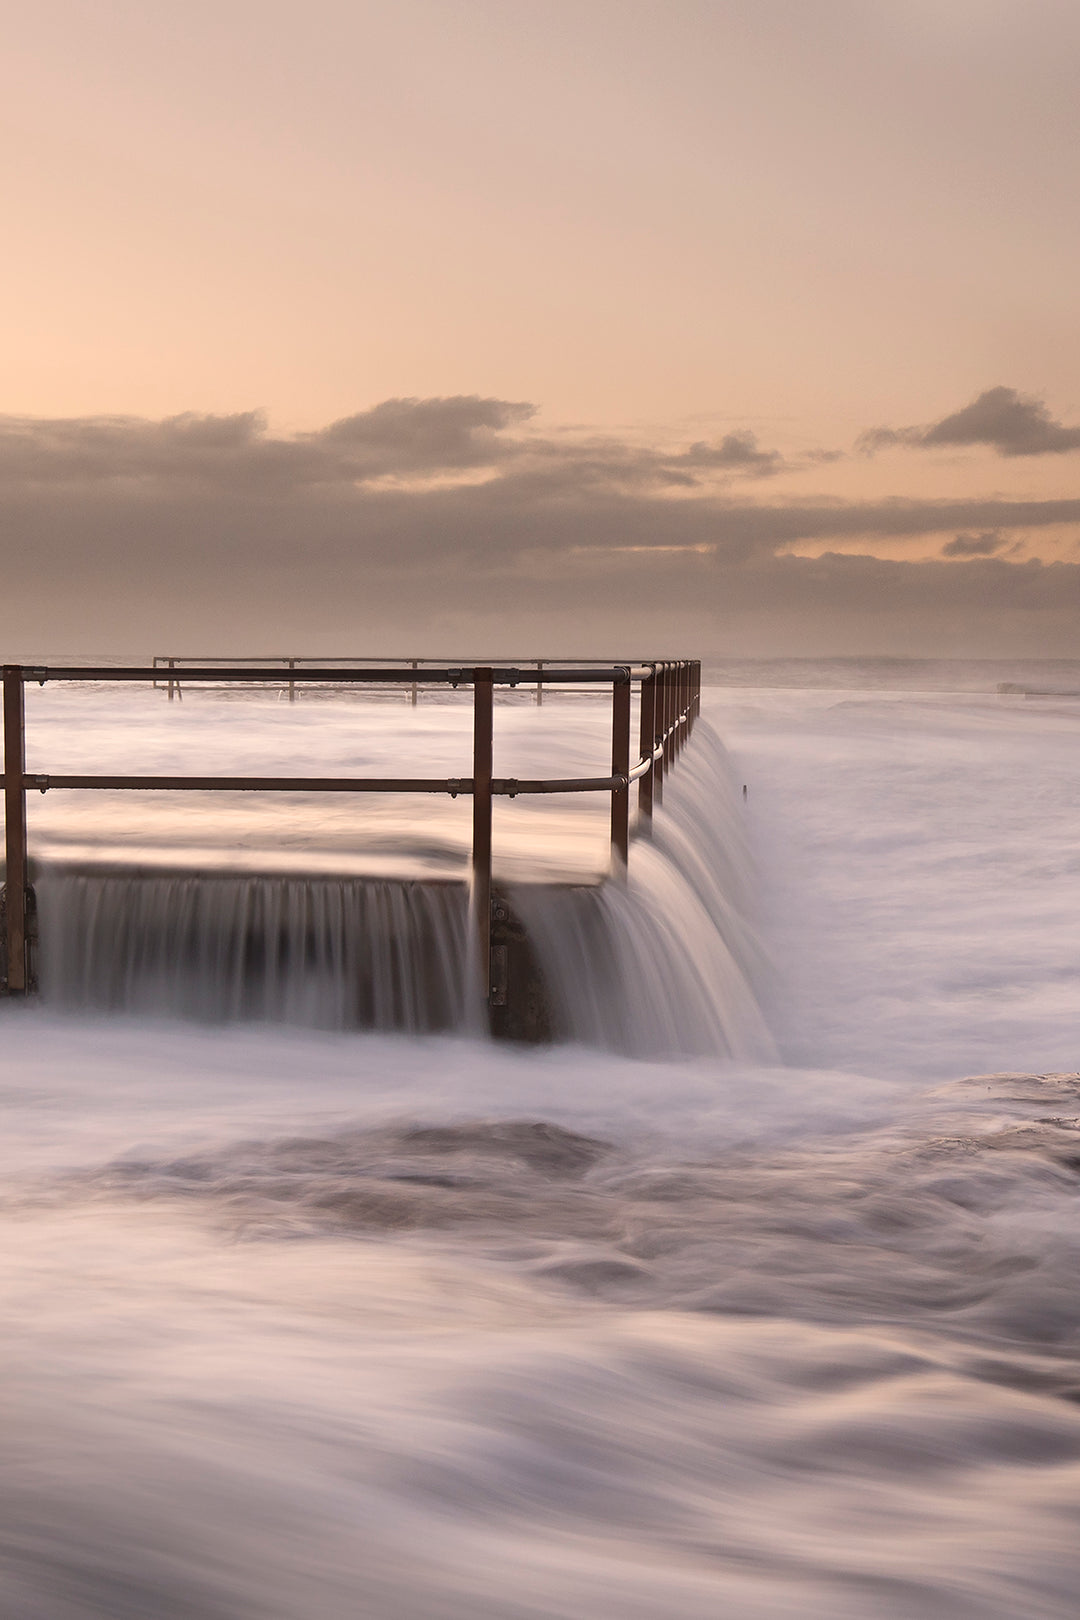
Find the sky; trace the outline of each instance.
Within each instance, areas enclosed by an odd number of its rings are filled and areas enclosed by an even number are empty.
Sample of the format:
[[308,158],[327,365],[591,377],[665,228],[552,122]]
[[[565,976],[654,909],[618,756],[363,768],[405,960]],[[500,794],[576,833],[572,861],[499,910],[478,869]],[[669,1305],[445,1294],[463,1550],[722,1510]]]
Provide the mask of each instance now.
[[6,16],[0,67],[3,370],[0,403],[0,635],[11,658],[65,651],[544,656],[775,655],[1071,656],[1080,601],[1080,318],[1077,311],[1080,10],[1072,0],[452,0],[187,0],[38,0]]

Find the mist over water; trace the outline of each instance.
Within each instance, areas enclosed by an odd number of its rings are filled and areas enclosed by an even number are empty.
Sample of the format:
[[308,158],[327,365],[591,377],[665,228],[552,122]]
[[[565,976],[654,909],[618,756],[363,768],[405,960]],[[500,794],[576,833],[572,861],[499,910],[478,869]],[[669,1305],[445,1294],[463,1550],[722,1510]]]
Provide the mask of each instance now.
[[[1080,1465],[1080,1102],[1075,1039],[1080,882],[1080,705],[963,694],[746,689],[711,692],[706,711],[731,758],[700,728],[672,780],[653,846],[632,847],[630,887],[594,890],[606,805],[503,825],[506,876],[573,1020],[577,1041],[536,1050],[498,1047],[460,1033],[396,1035],[253,1021],[214,1023],[58,1003],[2,1009],[0,1079],[8,1151],[0,1198],[6,1362],[0,1608],[19,1617],[491,1617],[641,1617],[1066,1617],[1075,1613]],[[164,805],[153,833],[124,824],[128,848],[226,851],[236,827],[179,830]],[[553,739],[566,718],[581,762],[603,757],[604,725],[586,710],[554,704],[540,713]],[[464,848],[450,807],[427,820],[426,859],[446,877]],[[68,859],[85,834],[46,799],[39,848]],[[337,812],[304,832],[303,862],[349,843]],[[268,718],[235,713],[228,758],[249,760]],[[373,807],[367,829],[387,861],[396,854],[391,820]],[[529,856],[581,893],[533,890]],[[178,745],[157,710],[143,731],[165,759]],[[245,846],[260,863],[275,830],[248,823]],[[538,715],[505,713],[508,753]],[[462,739],[419,711],[448,757]],[[343,751],[356,717],[329,726]]]

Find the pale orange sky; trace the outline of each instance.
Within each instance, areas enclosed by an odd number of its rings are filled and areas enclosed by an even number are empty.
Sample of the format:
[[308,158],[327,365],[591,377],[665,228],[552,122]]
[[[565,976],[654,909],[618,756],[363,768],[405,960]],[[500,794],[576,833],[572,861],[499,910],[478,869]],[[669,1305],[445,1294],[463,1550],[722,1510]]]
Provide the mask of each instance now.
[[[784,460],[736,498],[782,504],[1072,500],[1080,451],[1005,453],[988,443],[853,452],[865,430],[933,425],[995,387],[1016,390],[1067,430],[1080,421],[1080,323],[1077,316],[1080,7],[1051,0],[649,0],[394,0],[213,0],[37,0],[5,20],[2,139],[4,381],[0,410],[13,418],[160,417],[264,411],[272,437],[315,431],[387,400],[461,397],[530,402],[538,409],[520,434],[567,444],[604,439],[665,454],[747,433]],[[897,537],[805,534],[780,548],[809,558],[827,550],[908,559],[936,557],[957,531],[948,511],[941,529]],[[1044,520],[1009,525],[995,555],[1076,561],[1080,522]],[[721,482],[666,491],[673,503],[734,494]],[[4,528],[16,545],[23,506]]]

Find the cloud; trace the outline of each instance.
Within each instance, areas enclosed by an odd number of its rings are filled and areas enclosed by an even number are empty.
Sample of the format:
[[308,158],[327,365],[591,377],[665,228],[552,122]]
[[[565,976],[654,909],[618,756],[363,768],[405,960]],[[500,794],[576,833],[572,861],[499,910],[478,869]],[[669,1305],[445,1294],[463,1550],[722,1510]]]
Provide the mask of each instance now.
[[125,479],[168,479],[215,484],[280,484],[347,483],[392,475],[427,475],[494,464],[508,451],[501,432],[530,418],[535,409],[529,404],[464,396],[438,399],[395,399],[334,423],[317,432],[286,438],[271,436],[261,412],[225,416],[186,414],[155,422],[127,416],[53,420],[0,417],[0,481],[93,481]]
[[676,459],[676,465],[702,469],[730,469],[751,470],[761,475],[768,475],[778,471],[783,464],[783,459],[778,452],[761,450],[753,433],[746,432],[728,434],[716,445],[699,442],[691,445],[687,451]]
[[0,482],[71,481],[168,476],[181,470],[191,476],[228,465],[248,456],[266,427],[260,412],[250,412],[227,416],[186,414],[158,421],[119,416],[54,419],[0,417]]
[[504,457],[510,447],[498,436],[506,429],[530,420],[536,409],[532,404],[469,396],[429,399],[391,399],[360,413],[336,421],[317,433],[304,436],[305,442],[340,454],[351,470],[371,476],[389,472],[425,472],[490,465]]
[[[773,455],[743,433],[675,450],[613,438],[547,437],[532,430],[530,406],[463,396],[439,401],[392,401],[303,436],[274,436],[258,414],[48,421],[0,420],[0,564],[5,582],[0,622],[9,656],[34,658],[67,651],[155,652],[164,646],[263,651],[272,646],[380,654],[483,649],[519,657],[523,647],[626,657],[628,649],[719,649],[757,624],[763,646],[902,650],[954,645],[991,651],[1013,644],[1072,646],[1080,592],[1080,565],[1025,563],[1002,551],[1003,537],[1080,524],[1080,500],[766,500],[757,479]],[[923,550],[928,537],[953,536],[938,560],[885,562],[870,555],[838,555],[885,539]],[[820,557],[791,554],[800,544],[825,551]]]
[[985,391],[968,405],[929,426],[872,429],[861,436],[857,446],[868,453],[896,446],[923,448],[984,445],[1007,457],[1060,454],[1080,449],[1080,427],[1068,427],[1054,419],[1044,403],[1035,397],[1022,395],[1013,388],[998,386]]
[[611,437],[555,436],[522,431],[537,412],[533,404],[474,396],[391,399],[312,432],[286,437],[272,434],[258,411],[226,416],[186,414],[157,421],[118,416],[54,420],[0,416],[0,484],[164,480],[216,488],[241,487],[275,492],[315,485],[344,487],[387,479],[419,481],[476,474],[513,475],[553,492],[614,487],[688,488],[733,477],[765,477],[779,471],[785,463],[778,452],[761,448],[752,433],[729,433],[716,444],[701,442],[674,451]]
[[961,533],[942,547],[940,555],[947,558],[966,558],[991,556],[1000,552],[1007,545],[1007,540],[995,531],[991,530],[979,534]]

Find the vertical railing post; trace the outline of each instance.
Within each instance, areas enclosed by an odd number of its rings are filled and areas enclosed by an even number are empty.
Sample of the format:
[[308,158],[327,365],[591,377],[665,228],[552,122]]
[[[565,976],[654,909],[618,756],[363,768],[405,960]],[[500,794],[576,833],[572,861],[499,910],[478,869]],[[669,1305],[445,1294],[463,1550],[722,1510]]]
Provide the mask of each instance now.
[[[168,683],[168,702],[174,702],[174,681],[171,674]],[[168,667],[171,672],[174,668],[175,660],[170,658],[168,661]]]
[[653,798],[654,808],[662,803],[666,756],[660,745],[665,725],[667,669],[666,662],[661,662],[657,668],[657,684],[654,709],[655,723],[654,749],[660,749],[660,757],[657,761],[654,769]]
[[[295,683],[291,678],[288,683],[288,699],[289,703],[295,703]],[[287,660],[290,671],[294,669],[296,660],[292,658]]]
[[542,706],[543,702],[543,683],[542,674],[544,666],[543,661],[537,661],[536,704],[537,707]]
[[493,684],[491,667],[474,669],[472,903],[481,996],[485,1007],[490,997],[492,812],[493,721]]
[[[415,677],[411,684],[410,691],[410,699],[412,707],[416,707],[418,703],[418,683]],[[414,672],[414,676],[418,669],[418,661],[414,660],[410,662],[410,668]]]
[[674,727],[672,742],[672,751],[673,761],[677,759],[680,752],[682,740],[680,719],[682,708],[682,679],[683,665],[681,661],[677,661],[673,668],[672,715],[672,723]]
[[28,987],[27,958],[27,858],[24,717],[24,690],[22,669],[18,666],[3,666],[3,705],[4,739],[6,894],[5,934],[8,993],[24,993]]
[[612,776],[621,779],[621,785],[614,786],[611,793],[611,857],[613,870],[617,875],[626,871],[628,857],[629,835],[629,788],[631,703],[632,687],[630,671],[626,670],[613,684],[612,717]]
[[653,786],[655,767],[651,760],[655,747],[655,726],[656,672],[654,666],[650,674],[642,679],[640,687],[639,757],[650,759],[649,767],[639,780],[638,791],[638,807],[640,820],[647,825],[651,824],[653,812]]
[[672,733],[669,746],[669,753],[671,764],[675,763],[678,751],[678,736],[677,727],[679,666],[678,661],[673,661],[670,667],[670,695],[668,723]]

